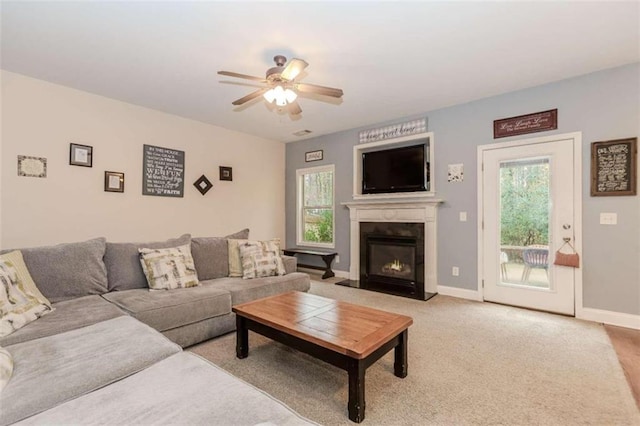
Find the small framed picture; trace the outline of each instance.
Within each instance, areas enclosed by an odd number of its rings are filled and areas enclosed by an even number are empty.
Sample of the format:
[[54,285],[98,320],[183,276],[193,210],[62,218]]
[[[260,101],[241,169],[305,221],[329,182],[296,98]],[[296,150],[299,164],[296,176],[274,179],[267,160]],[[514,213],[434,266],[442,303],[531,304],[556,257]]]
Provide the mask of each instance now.
[[323,158],[323,150],[315,150],[317,151],[313,151],[307,152],[305,154],[305,162],[309,162],[322,160]]
[[219,179],[222,181],[231,181],[233,180],[232,175],[232,167],[220,166],[219,169],[219,174],[220,172]]
[[212,184],[205,175],[202,175],[201,177],[197,179],[194,183],[194,185],[202,195],[205,195],[213,186]]
[[70,146],[70,155],[69,164],[71,165],[87,167],[92,167],[92,146],[83,145],[71,143]]
[[109,192],[124,192],[125,177],[124,173],[108,171],[105,171],[104,191]]
[[22,155],[18,155],[18,176],[27,177],[47,178],[47,159],[43,157],[26,156]]

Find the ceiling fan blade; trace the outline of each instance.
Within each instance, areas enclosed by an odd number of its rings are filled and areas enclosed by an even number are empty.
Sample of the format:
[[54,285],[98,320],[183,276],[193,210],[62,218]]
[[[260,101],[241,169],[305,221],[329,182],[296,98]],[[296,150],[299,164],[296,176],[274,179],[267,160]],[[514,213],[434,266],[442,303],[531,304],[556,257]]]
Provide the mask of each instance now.
[[232,104],[237,106],[243,104],[264,94],[270,88],[264,88],[253,92],[233,102],[232,103]]
[[290,81],[295,79],[309,64],[305,60],[294,58],[290,60],[281,74],[281,78],[285,79]]
[[293,115],[297,115],[301,113],[303,111],[302,110],[298,103],[294,101],[294,102],[288,104],[288,110],[289,114]]
[[321,86],[305,83],[299,83],[295,85],[297,90],[304,93],[312,93],[317,94],[339,98],[343,96],[343,92],[342,89]]
[[266,79],[258,77],[232,72],[226,71],[218,71],[218,74],[233,77],[240,78],[257,81],[264,82],[266,82]]

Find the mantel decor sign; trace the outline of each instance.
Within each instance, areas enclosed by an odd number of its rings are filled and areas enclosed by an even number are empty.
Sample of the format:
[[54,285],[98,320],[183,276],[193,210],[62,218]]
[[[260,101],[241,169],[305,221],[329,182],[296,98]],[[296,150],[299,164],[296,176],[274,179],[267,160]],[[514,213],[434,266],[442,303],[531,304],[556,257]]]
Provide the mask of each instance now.
[[631,138],[627,139],[623,139],[599,142],[595,142],[591,144],[591,196],[613,196],[636,195],[637,191],[636,161],[637,155],[637,138]]
[[305,162],[308,162],[319,161],[323,159],[323,150],[319,150],[315,151],[305,152]]
[[359,143],[366,143],[379,141],[427,132],[427,118],[414,120],[403,123],[396,124],[375,129],[366,130],[359,133]]
[[494,120],[494,139],[524,134],[557,129],[557,109],[523,115],[504,119]]
[[184,151],[148,145],[143,145],[143,177],[142,194],[146,195],[172,197],[184,197],[184,181],[185,155]]

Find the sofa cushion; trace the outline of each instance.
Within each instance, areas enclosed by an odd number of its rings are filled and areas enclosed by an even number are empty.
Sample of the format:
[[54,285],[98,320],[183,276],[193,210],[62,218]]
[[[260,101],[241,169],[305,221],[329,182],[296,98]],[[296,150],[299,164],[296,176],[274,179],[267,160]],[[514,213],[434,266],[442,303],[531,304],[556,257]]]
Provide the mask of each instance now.
[[123,316],[68,332],[26,342],[7,347],[13,357],[15,365],[13,376],[5,389],[0,395],[0,425],[11,424],[103,387],[140,371],[172,355],[181,351],[180,347],[147,326],[127,316]]
[[0,346],[7,346],[64,332],[80,328],[120,316],[126,315],[125,312],[97,295],[93,295],[67,300],[53,304],[54,311],[9,335],[0,339]]
[[225,314],[231,312],[231,297],[227,291],[211,286],[201,286],[192,288],[161,291],[151,291],[147,289],[137,289],[106,293],[103,297],[123,309],[135,318],[149,325],[159,331],[163,331],[184,325]]
[[11,378],[13,372],[14,364],[13,359],[11,355],[7,349],[0,347],[0,393],[5,388]]
[[28,248],[21,249],[22,255],[29,272],[41,293],[53,303],[78,297],[105,293],[107,289],[107,273],[103,259],[105,254],[106,244],[105,238],[97,238],[84,242],[68,243],[51,246]]
[[249,235],[249,229],[245,229],[225,237],[198,237],[191,240],[192,244],[191,249],[199,279],[205,280],[229,276],[229,261],[227,239],[247,239]]
[[310,287],[310,276],[304,273],[295,272],[287,275],[252,279],[253,280],[244,280],[240,278],[223,278],[201,282],[202,286],[206,288],[211,286],[223,290],[230,292],[232,305],[248,302],[261,298],[279,294],[291,291],[308,291]]
[[190,243],[191,238],[190,234],[185,234],[180,237],[159,242],[137,243],[106,243],[106,251],[104,259],[108,277],[108,291],[116,291],[143,288],[147,288],[147,282],[139,260],[138,248],[144,248],[157,249],[175,247]]
[[42,303],[51,306],[51,302],[40,292],[32,278],[24,261],[21,251],[15,250],[4,254],[0,255],[0,262],[6,261],[11,263],[11,265],[15,268],[19,280],[22,284],[26,292],[32,295]]
[[243,279],[249,279],[280,275],[284,275],[286,271],[282,260],[279,253],[280,251],[279,245],[272,241],[246,241],[238,244],[242,263],[243,275]]
[[193,259],[189,245],[177,246],[179,247],[160,249],[153,249],[143,248],[139,249],[140,260],[149,288],[156,290],[162,290],[195,287],[199,285],[198,278],[195,268]]
[[37,298],[25,291],[23,284],[19,281],[17,272],[10,262],[4,261],[0,261],[0,337],[6,336],[34,321],[46,314],[51,312],[52,308],[38,300]]
[[25,424],[41,425],[46,424],[100,424],[123,425],[139,424],[152,425],[193,425],[208,424],[231,425],[313,425],[281,402],[194,354],[182,352],[159,362],[147,369],[116,383],[61,405],[27,420]]

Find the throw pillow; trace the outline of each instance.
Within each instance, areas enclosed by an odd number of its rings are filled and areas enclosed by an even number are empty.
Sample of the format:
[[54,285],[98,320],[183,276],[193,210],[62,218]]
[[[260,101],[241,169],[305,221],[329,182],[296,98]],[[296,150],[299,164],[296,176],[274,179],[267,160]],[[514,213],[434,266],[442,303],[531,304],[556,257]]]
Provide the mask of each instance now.
[[17,272],[11,264],[4,261],[0,263],[0,337],[6,336],[29,323],[52,311],[52,308],[41,302],[35,297],[28,293],[21,290],[24,287],[18,278]]
[[28,293],[35,297],[39,301],[47,306],[51,307],[51,302],[39,291],[28,270],[23,258],[21,251],[17,250],[1,255],[0,256],[0,262],[6,262],[11,264],[17,273],[18,281],[24,286],[20,289],[24,292]]
[[207,280],[229,276],[229,260],[228,239],[247,239],[249,234],[249,229],[245,229],[223,237],[200,237],[192,238],[191,243],[191,251],[198,276],[200,280]]
[[150,289],[172,289],[194,287],[199,285],[198,277],[195,268],[193,258],[191,254],[190,245],[177,246],[179,247],[160,249],[154,249],[142,248],[138,249],[140,257],[140,261]]
[[270,276],[285,275],[286,273],[282,259],[279,254],[280,250],[278,241],[245,241],[238,244],[242,263],[243,279],[250,279]]
[[[241,258],[239,249],[238,245],[247,241],[248,235],[247,231],[247,238],[241,239],[236,239],[230,238],[227,240],[228,246],[229,270],[229,277],[243,277],[243,270]],[[270,241],[272,241],[278,245],[279,248],[280,243],[280,239],[274,239]]]
[[14,365],[12,357],[10,353],[4,348],[0,347],[0,393],[8,383],[12,375]]

